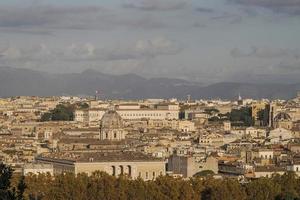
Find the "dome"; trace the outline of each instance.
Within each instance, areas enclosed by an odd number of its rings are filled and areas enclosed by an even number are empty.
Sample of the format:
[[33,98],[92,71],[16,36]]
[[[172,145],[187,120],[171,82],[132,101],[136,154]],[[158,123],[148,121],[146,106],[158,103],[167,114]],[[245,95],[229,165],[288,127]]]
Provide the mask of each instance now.
[[275,116],[274,121],[290,121],[291,119],[290,115],[284,112],[281,112],[279,113]]
[[123,128],[123,121],[121,117],[117,112],[113,110],[108,110],[103,116],[100,123],[101,129],[118,129]]

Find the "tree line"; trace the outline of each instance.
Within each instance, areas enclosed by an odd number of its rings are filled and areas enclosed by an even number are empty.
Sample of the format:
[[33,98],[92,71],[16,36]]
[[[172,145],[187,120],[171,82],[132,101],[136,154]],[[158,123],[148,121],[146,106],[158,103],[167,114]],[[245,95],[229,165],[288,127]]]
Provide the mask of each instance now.
[[294,173],[287,173],[281,176],[277,174],[270,178],[261,178],[241,184],[236,179],[232,178],[216,179],[211,176],[203,177],[198,176],[187,180],[166,176],[162,176],[150,181],[144,181],[140,178],[133,180],[123,176],[117,178],[109,175],[103,172],[96,172],[89,176],[85,174],[80,174],[76,176],[73,174],[64,174],[54,177],[48,174],[32,175],[24,177],[12,177],[12,172],[10,168],[1,164],[0,175],[0,199],[3,200],[221,200],[289,200],[300,199],[300,181]]

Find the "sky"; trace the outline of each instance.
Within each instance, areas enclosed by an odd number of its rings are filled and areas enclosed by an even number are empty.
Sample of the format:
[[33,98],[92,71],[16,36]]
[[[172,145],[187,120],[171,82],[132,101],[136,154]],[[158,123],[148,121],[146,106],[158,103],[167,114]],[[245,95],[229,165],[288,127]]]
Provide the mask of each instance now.
[[31,69],[56,73],[82,72],[87,69],[92,69],[111,74],[122,74],[133,73],[146,77],[162,77],[177,78],[208,83],[227,81],[241,81],[249,79],[256,80],[260,77],[272,76],[279,77],[300,74],[300,0],[83,0],[0,0],[0,66],[5,66]]

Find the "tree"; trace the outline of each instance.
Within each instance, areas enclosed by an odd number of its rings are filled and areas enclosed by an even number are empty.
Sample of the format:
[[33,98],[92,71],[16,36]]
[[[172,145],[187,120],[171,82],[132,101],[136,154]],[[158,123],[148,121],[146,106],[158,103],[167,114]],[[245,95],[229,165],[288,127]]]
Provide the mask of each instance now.
[[194,177],[202,177],[211,176],[215,174],[212,170],[205,170],[201,171],[195,174]]
[[265,178],[261,178],[257,180],[255,180],[245,185],[248,198],[246,199],[253,200],[273,200],[277,197],[278,197],[281,191],[281,186],[277,183],[272,180],[273,179]]
[[17,186],[17,200],[25,200],[24,194],[25,190],[27,187],[25,181],[25,177],[23,176],[22,175]]
[[299,199],[300,195],[299,196],[298,185],[298,181],[295,173],[293,172],[288,172],[281,176],[275,176],[273,179],[274,182],[281,185],[281,190],[280,199],[289,200]]
[[146,191],[147,187],[147,184],[139,177],[135,180],[129,181],[128,192],[127,190],[128,195],[128,199],[130,200],[139,199],[147,199]]
[[85,109],[89,108],[89,104],[85,102],[80,102],[76,104],[76,107],[80,109]]
[[181,180],[179,182],[179,189],[180,195],[178,199],[180,200],[184,200],[188,199],[191,200],[196,199],[196,195],[194,190],[193,189],[192,184],[191,186],[190,182]]
[[246,194],[244,190],[238,181],[234,179],[227,178],[223,180],[210,178],[204,182],[205,188],[202,192],[202,199],[215,200],[220,200],[218,199],[227,200],[245,200],[246,198]]
[[218,109],[214,108],[206,108],[204,111],[204,113],[211,115],[212,115],[216,114],[220,112]]
[[155,180],[155,184],[160,188],[161,192],[164,196],[164,199],[175,199],[173,200],[179,199],[180,193],[179,182],[178,180],[168,176],[162,176],[164,177],[159,177]]
[[252,111],[250,107],[243,107],[240,109],[233,109],[230,113],[229,118],[231,122],[235,122],[232,124],[239,123],[240,121],[241,125],[248,126],[252,126],[253,124],[252,115]]
[[11,191],[10,186],[11,186],[11,182],[12,174],[13,170],[8,166],[2,163],[0,163],[0,195],[1,199],[6,200],[11,200],[15,199],[14,191]]
[[44,113],[41,117],[41,121],[72,121],[74,118],[74,113],[76,106],[77,105],[65,104],[58,104],[55,109],[51,110],[50,112]]

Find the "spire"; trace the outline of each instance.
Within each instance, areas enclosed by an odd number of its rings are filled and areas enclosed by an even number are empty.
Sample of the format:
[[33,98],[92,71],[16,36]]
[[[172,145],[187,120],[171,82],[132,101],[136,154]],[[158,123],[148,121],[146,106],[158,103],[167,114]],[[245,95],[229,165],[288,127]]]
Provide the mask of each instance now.
[[239,92],[238,100],[242,100],[241,94]]

